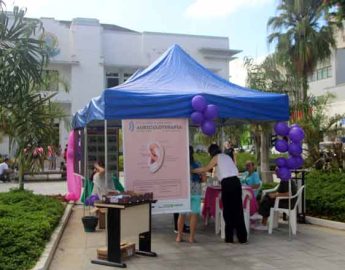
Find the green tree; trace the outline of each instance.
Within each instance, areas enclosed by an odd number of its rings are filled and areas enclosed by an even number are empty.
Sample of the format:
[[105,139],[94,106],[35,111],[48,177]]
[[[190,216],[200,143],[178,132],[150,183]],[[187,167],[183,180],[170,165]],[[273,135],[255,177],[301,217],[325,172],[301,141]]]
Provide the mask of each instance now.
[[[298,79],[287,71],[284,66],[278,63],[276,54],[268,56],[261,64],[255,64],[252,58],[245,58],[245,66],[247,70],[247,85],[252,88],[267,92],[273,92],[285,94],[288,94],[290,98],[290,106],[294,104],[299,91]],[[264,182],[270,182],[272,179],[269,165],[270,147],[271,145],[270,141],[272,134],[272,123],[259,123],[251,125],[251,129],[252,135],[254,139],[256,150],[257,148],[256,157],[260,166],[261,176]]]
[[339,114],[329,117],[327,111],[327,107],[329,104],[335,97],[333,94],[328,93],[321,96],[308,98],[306,107],[310,110],[303,117],[296,121],[303,127],[306,137],[305,141],[306,141],[308,148],[308,153],[307,166],[314,166],[320,157],[320,144],[323,140],[324,136],[337,129],[336,125],[341,119],[345,117],[344,115],[339,115]]
[[329,18],[330,22],[334,22],[334,19],[336,23],[341,24],[344,19],[345,21],[345,1],[343,0],[323,0],[323,3],[325,7],[330,14]]
[[301,91],[300,98],[303,102],[307,102],[308,76],[312,74],[318,63],[326,60],[330,57],[332,47],[335,47],[335,40],[333,34],[333,27],[328,22],[324,20],[328,10],[324,8],[322,0],[282,0],[277,8],[278,15],[270,18],[267,25],[271,32],[268,37],[268,42],[276,45],[276,52],[279,60],[289,72],[291,74],[295,74],[299,78]]
[[15,7],[12,14],[2,10],[0,12],[0,94],[0,106],[7,107],[11,107],[15,98],[20,95],[26,95],[32,84],[39,84],[42,80],[42,69],[48,62],[47,48],[43,40],[36,37],[43,33],[43,29],[41,24],[38,20],[28,19],[25,18],[25,10]]
[[47,46],[40,37],[44,31],[39,21],[25,18],[25,11],[15,7],[12,14],[8,13],[3,10],[0,11],[0,94],[2,98],[0,101],[0,129],[10,137],[11,144],[16,150],[16,159],[19,169],[19,185],[20,189],[24,188],[23,178],[24,172],[36,170],[39,166],[37,151],[37,147],[45,147],[50,145],[55,134],[54,123],[55,119],[61,119],[64,115],[62,108],[57,104],[51,101],[56,92],[44,97],[40,92],[51,78],[48,78],[42,75],[42,71],[48,62],[47,50]]

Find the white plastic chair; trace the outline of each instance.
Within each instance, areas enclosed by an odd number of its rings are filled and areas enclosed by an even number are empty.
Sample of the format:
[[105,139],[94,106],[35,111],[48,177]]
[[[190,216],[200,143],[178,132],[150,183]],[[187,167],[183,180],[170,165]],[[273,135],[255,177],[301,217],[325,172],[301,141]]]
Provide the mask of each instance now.
[[272,192],[276,192],[278,190],[279,184],[277,184],[274,188],[262,190],[262,194],[261,198],[262,198],[267,194]]
[[[297,207],[302,197],[302,193],[305,186],[301,186],[297,193],[293,196],[291,196],[291,200],[292,200],[296,197],[297,199],[293,208],[289,211],[290,210],[287,208],[279,208],[279,202],[283,200],[287,200],[290,198],[288,197],[277,197],[275,200],[275,205],[270,210],[269,224],[269,228],[268,233],[271,234],[273,229],[278,227],[279,215],[279,213],[283,213],[289,216],[290,221],[291,230],[293,235],[296,235],[297,229]],[[289,215],[290,211],[290,217]]]
[[223,219],[222,210],[219,205],[220,205],[221,195],[221,193],[220,192],[217,198],[216,197],[215,214],[215,232],[216,236],[221,230],[221,220]]
[[[250,206],[252,198],[252,193],[247,190],[242,190],[242,203],[244,203],[245,199],[247,198],[246,204],[245,205],[243,204],[243,211],[245,224],[247,232],[247,237],[249,240],[250,228]],[[220,230],[221,234],[221,238],[225,240],[225,222],[223,216],[222,209],[220,209],[219,204],[219,203],[221,199],[221,194],[219,194],[219,195],[216,199],[216,203],[215,224],[215,233],[218,234]]]
[[253,197],[251,192],[247,190],[242,190],[242,201],[243,205],[244,203],[246,199],[246,204],[244,205],[243,206],[243,211],[245,224],[247,232],[247,239],[249,239],[250,231],[250,210],[251,200],[255,199]]

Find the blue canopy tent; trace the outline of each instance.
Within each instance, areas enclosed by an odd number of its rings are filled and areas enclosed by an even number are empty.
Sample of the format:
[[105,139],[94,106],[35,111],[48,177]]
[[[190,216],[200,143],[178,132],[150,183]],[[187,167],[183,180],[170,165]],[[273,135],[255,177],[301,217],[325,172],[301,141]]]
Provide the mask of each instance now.
[[282,121],[289,119],[289,101],[287,95],[263,92],[246,88],[233,84],[211,72],[198,63],[177,45],[173,45],[158,59],[144,70],[138,71],[134,74],[124,83],[118,86],[104,90],[100,96],[94,98],[82,109],[75,114],[72,121],[72,126],[75,130],[84,128],[84,175],[87,175],[87,127],[104,125],[104,151],[106,179],[108,185],[108,126],[121,126],[121,119],[166,118],[189,118],[193,111],[191,103],[192,99],[195,95],[201,95],[206,99],[208,104],[218,105],[219,111],[218,123],[222,126],[236,122],[245,122]]
[[289,105],[288,96],[284,94],[269,93],[246,88],[233,84],[211,72],[197,62],[178,45],[173,45],[157,60],[144,70],[137,72],[124,83],[118,86],[104,90],[100,96],[92,99],[87,106],[74,115],[72,124],[73,128],[81,128],[96,120],[111,120],[153,118],[189,118],[192,112],[191,100],[196,95],[201,95],[205,97],[208,103],[217,105],[219,109],[219,117],[222,124],[230,123],[234,121],[254,122],[269,121],[283,121],[289,119]]

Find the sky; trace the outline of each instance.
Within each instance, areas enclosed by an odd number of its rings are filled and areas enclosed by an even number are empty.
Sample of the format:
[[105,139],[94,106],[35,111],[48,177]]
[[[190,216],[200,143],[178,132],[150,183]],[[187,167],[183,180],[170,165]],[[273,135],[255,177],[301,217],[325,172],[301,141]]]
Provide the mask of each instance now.
[[13,4],[27,8],[27,16],[36,18],[45,17],[53,17],[58,20],[71,20],[76,17],[97,18],[102,23],[114,24],[141,32],[145,31],[216,36],[229,37],[230,48],[244,51],[237,55],[238,59],[230,63],[230,81],[243,85],[245,80],[245,71],[242,65],[243,57],[248,56],[258,59],[262,59],[272,50],[267,43],[267,22],[270,17],[275,15],[275,9],[277,5],[277,0],[5,0],[7,10],[12,9]]

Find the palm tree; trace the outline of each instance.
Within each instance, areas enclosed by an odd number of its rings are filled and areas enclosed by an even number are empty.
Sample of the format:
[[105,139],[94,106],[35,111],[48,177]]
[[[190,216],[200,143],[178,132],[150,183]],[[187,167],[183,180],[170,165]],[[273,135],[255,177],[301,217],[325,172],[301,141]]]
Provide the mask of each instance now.
[[333,22],[335,21],[340,24],[342,23],[342,22],[345,18],[345,1],[341,0],[323,0],[324,5],[326,9],[330,10],[330,15],[329,19]]
[[47,47],[42,39],[35,37],[43,33],[42,24],[37,20],[25,18],[25,10],[14,7],[12,14],[1,9],[0,12],[0,97],[0,106],[10,107],[14,98],[18,95],[25,95],[30,88],[32,84],[36,84],[41,82],[42,69],[46,65],[48,60]]
[[37,147],[46,147],[50,144],[55,134],[54,123],[55,119],[61,119],[64,115],[63,109],[57,104],[51,101],[56,92],[44,97],[40,93],[53,78],[47,78],[42,72],[48,61],[47,46],[40,37],[44,30],[39,21],[25,18],[25,11],[15,7],[12,14],[7,13],[1,9],[0,12],[0,97],[0,130],[9,136],[11,141],[11,145],[17,149],[15,157],[19,168],[19,188],[24,189],[23,178],[24,173],[28,171],[33,171],[39,167],[37,160]]
[[276,51],[279,59],[289,71],[300,79],[301,83],[301,98],[303,102],[307,102],[308,76],[312,74],[318,63],[327,60],[330,56],[332,47],[335,47],[335,40],[333,34],[333,27],[324,19],[327,11],[324,7],[322,0],[282,0],[277,8],[278,15],[269,19],[268,24],[268,28],[272,30],[268,37],[268,42],[276,44]]

